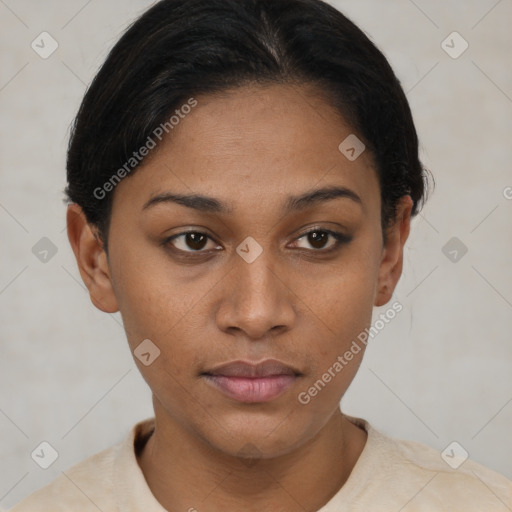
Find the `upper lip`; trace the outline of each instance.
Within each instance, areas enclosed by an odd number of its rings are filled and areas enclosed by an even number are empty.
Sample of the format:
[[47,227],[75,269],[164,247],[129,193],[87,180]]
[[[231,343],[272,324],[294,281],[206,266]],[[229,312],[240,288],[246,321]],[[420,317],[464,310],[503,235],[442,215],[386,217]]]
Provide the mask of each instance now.
[[268,359],[258,363],[252,363],[248,361],[239,360],[223,364],[216,367],[203,373],[209,375],[216,375],[236,377],[259,378],[278,375],[299,375],[302,373],[295,368],[275,359]]

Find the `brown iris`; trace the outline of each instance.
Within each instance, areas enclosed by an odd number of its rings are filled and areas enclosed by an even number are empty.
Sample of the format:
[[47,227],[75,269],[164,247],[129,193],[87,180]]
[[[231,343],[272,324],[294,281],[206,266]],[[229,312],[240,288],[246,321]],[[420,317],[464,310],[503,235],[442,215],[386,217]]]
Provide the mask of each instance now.
[[187,233],[185,236],[185,242],[190,249],[199,250],[203,249],[207,242],[208,238],[206,235],[199,233]]
[[329,235],[328,233],[320,231],[313,231],[308,234],[308,242],[314,247],[320,249],[324,247]]

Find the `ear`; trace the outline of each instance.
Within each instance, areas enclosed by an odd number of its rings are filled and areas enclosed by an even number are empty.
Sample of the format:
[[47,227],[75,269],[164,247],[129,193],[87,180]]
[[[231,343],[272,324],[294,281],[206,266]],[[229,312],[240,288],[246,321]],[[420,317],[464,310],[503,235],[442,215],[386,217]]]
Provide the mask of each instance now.
[[411,214],[413,203],[411,197],[407,195],[400,198],[397,207],[396,217],[393,223],[387,230],[387,240],[384,248],[379,271],[378,280],[374,305],[379,306],[385,305],[391,298],[402,272],[403,262],[403,251],[404,245],[409,235],[410,227]]
[[81,208],[75,204],[70,204],[67,210],[67,230],[68,238],[74,253],[82,279],[88,289],[92,303],[100,310],[109,313],[113,313],[119,310],[111,280],[107,257],[99,237],[97,228],[89,224]]

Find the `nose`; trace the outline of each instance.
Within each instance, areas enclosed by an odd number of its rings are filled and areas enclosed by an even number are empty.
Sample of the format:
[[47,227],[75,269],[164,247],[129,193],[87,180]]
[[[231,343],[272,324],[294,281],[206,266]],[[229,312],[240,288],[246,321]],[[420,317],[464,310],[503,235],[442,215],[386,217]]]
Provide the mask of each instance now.
[[264,251],[254,262],[248,263],[236,255],[234,263],[235,267],[226,278],[222,292],[222,300],[217,312],[217,323],[219,328],[224,331],[233,334],[242,332],[249,339],[256,340],[291,329],[296,317],[296,313],[293,302],[294,295],[287,283],[282,270],[267,257]]

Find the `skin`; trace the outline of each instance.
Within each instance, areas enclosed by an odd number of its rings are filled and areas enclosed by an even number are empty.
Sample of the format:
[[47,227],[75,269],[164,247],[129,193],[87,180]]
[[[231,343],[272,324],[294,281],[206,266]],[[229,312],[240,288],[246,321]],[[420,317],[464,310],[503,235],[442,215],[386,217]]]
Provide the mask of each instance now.
[[[402,271],[403,247],[409,234],[412,200],[404,195],[384,246],[381,228],[381,204],[378,180],[369,151],[350,162],[337,147],[353,131],[316,90],[302,86],[274,85],[266,87],[249,86],[220,95],[196,97],[199,103],[132,175],[124,179],[114,190],[108,258],[99,241],[96,228],[88,224],[78,205],[68,206],[68,236],[93,304],[104,312],[121,311],[131,352],[145,339],[151,339],[162,352],[149,367],[134,359],[153,394],[156,428],[137,460],[152,492],[165,509],[211,511],[239,510],[314,511],[322,507],[343,486],[365,445],[367,434],[341,414],[339,403],[358,370],[364,353],[363,349],[305,406],[296,397],[319,379],[348,348],[359,333],[371,325],[372,308],[389,302]],[[246,404],[230,399],[207,383],[199,373],[239,358],[256,362],[273,357],[302,371],[302,376],[283,394],[270,402]],[[232,213],[203,213],[168,201],[143,210],[148,199],[165,192],[212,196],[232,207]],[[307,209],[284,213],[285,199],[327,186],[343,186],[358,194],[361,203],[342,197],[311,204]],[[235,250],[250,235],[264,250],[250,265]],[[196,245],[184,236],[162,246],[165,239],[192,229],[211,237]],[[329,253],[336,241],[324,233],[325,228],[352,236],[352,240]],[[326,237],[317,242],[305,233],[317,230]],[[255,459],[246,458],[251,449]]]

